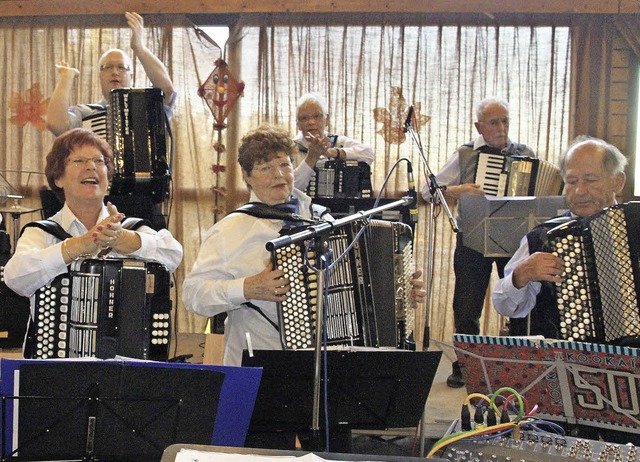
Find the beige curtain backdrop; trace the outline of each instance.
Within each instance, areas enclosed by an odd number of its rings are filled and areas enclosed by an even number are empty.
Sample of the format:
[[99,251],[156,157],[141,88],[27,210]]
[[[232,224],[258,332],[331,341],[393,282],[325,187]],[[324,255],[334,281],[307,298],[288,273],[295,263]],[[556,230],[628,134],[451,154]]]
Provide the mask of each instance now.
[[[342,26],[304,23],[259,24],[248,19],[234,30],[224,57],[233,73],[246,84],[243,98],[238,102],[219,138],[210,110],[197,94],[198,86],[209,76],[222,52],[195,34],[189,22],[181,16],[145,16],[147,45],[167,64],[180,97],[172,123],[174,149],[174,177],[169,228],[185,247],[185,259],[175,275],[176,329],[181,332],[202,332],[207,320],[187,313],[180,303],[180,287],[185,274],[193,265],[203,234],[214,223],[214,197],[228,210],[243,202],[247,196],[234,156],[239,135],[267,120],[295,131],[295,101],[305,91],[319,91],[329,99],[331,131],[371,143],[376,153],[373,175],[375,192],[387,197],[403,196],[407,190],[406,163],[393,168],[402,157],[411,160],[419,190],[425,182],[425,165],[413,140],[401,131],[408,105],[414,105],[418,118],[415,128],[430,168],[437,173],[455,147],[475,137],[473,105],[483,97],[493,95],[509,99],[512,108],[511,139],[530,145],[541,157],[554,162],[568,141],[571,41],[569,29],[561,27],[414,26],[367,20]],[[0,20],[0,60],[5,64],[0,70],[0,150],[0,168],[27,198],[20,203],[26,207],[38,208],[37,190],[43,183],[44,158],[54,137],[42,128],[44,109],[56,82],[55,64],[63,59],[81,70],[71,103],[99,100],[97,60],[104,50],[115,46],[129,51],[130,32],[123,17],[73,18],[25,18]],[[426,320],[433,339],[449,342],[453,332],[451,307],[453,292],[452,256],[454,236],[439,210],[434,229],[436,254],[434,259],[433,296],[430,313],[421,312],[416,331],[420,340]],[[415,267],[426,270],[426,246],[430,220],[428,204],[421,201],[416,229]],[[503,321],[487,306],[481,332],[496,335]],[[139,63],[135,63],[135,86],[142,87],[149,85]],[[40,217],[36,214],[20,215],[20,225]],[[214,147],[219,140],[226,146],[219,160]],[[379,191],[388,173],[392,172],[386,191]],[[12,225],[11,217],[5,214],[9,230]]]
[[[386,177],[401,157],[409,158],[417,175],[416,182],[419,189],[426,183],[425,166],[411,137],[401,131],[409,105],[414,105],[418,118],[417,132],[430,168],[436,174],[457,146],[475,137],[474,104],[486,96],[497,96],[509,100],[511,105],[511,139],[531,146],[541,158],[555,162],[567,141],[571,41],[568,28],[536,27],[485,27],[374,25],[295,25],[245,25],[242,42],[242,72],[247,85],[241,107],[242,126],[251,127],[263,122],[276,123],[295,130],[295,100],[306,91],[319,91],[329,100],[330,132],[350,136],[372,145],[376,154],[373,171],[375,193],[398,198],[407,192],[406,166],[402,164],[394,171],[385,191],[379,191]],[[452,305],[454,282],[452,266],[455,237],[442,212],[438,210],[434,228],[435,254],[433,269],[433,296],[428,314],[421,308],[416,332],[421,339],[426,319],[432,339],[449,342],[453,331]],[[415,238],[415,266],[426,271],[430,216],[428,204],[421,202]],[[504,322],[491,308],[487,298],[481,333],[497,335]]]
[[[0,20],[0,61],[5,64],[0,70],[0,103],[2,110],[0,117],[0,168],[8,178],[27,198],[20,201],[20,207],[39,208],[38,189],[46,184],[44,177],[44,159],[54,138],[44,127],[44,111],[57,79],[55,64],[64,60],[81,71],[71,96],[71,104],[93,102],[101,100],[97,61],[103,52],[110,48],[121,48],[130,53],[130,31],[123,17],[76,17],[69,18],[28,18]],[[190,22],[182,17],[145,16],[146,44],[167,66],[179,95],[176,109],[171,125],[174,151],[173,190],[171,203],[165,208],[169,218],[169,229],[185,248],[185,259],[175,274],[172,292],[176,305],[176,332],[202,332],[207,319],[187,314],[180,302],[180,288],[185,272],[193,264],[202,234],[213,224],[212,205],[212,187],[216,181],[227,181],[223,172],[218,179],[211,169],[215,159],[213,146],[217,140],[212,113],[198,94],[198,87],[214,69],[216,60],[222,56],[220,50],[196,36]],[[134,61],[134,86],[147,88],[150,84],[139,62]],[[38,213],[20,215],[20,227],[28,221],[41,218]],[[11,217],[4,213],[8,230],[13,228]]]

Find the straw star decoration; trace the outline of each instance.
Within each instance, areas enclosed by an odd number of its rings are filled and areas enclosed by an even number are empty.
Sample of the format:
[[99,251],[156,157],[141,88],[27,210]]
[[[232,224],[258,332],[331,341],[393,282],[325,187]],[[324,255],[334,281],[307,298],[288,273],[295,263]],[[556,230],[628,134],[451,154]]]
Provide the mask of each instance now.
[[[384,138],[387,143],[396,144],[401,144],[405,141],[406,137],[404,130],[404,124],[408,110],[406,100],[402,94],[402,89],[399,87],[391,87],[391,95],[388,108],[380,107],[374,109],[374,120],[383,126],[377,131]],[[412,122],[414,130],[419,131],[421,126],[426,125],[430,120],[430,116],[420,114],[421,108],[421,103],[414,103],[414,110],[415,118]]]
[[27,123],[32,123],[39,131],[43,131],[46,127],[46,121],[44,116],[48,103],[49,99],[43,99],[38,82],[26,90],[26,95],[21,95],[15,92],[11,97],[9,103],[9,107],[12,112],[12,116],[9,121],[22,129]]

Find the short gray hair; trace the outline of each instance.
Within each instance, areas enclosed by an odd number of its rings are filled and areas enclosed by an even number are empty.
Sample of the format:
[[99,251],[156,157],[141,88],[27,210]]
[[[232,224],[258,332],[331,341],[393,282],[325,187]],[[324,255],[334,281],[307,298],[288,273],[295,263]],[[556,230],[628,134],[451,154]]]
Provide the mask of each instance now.
[[308,102],[312,102],[317,104],[321,107],[324,116],[328,115],[328,105],[326,100],[323,96],[316,92],[310,92],[303,95],[298,99],[297,104],[297,110],[299,110],[302,106]]
[[510,108],[509,103],[505,100],[500,98],[494,97],[489,97],[484,99],[477,103],[475,111],[476,117],[476,121],[479,122],[481,121],[483,113],[488,106],[496,104],[501,106],[505,108],[508,114],[510,112]]
[[116,48],[111,48],[104,52],[99,59],[98,64],[98,66],[101,66],[108,55],[114,52],[118,52],[123,56],[125,63],[130,66],[131,68],[133,63],[131,57],[124,51],[120,49]]
[[576,148],[576,146],[583,144],[591,144],[598,145],[603,148],[605,152],[604,161],[603,161],[606,171],[613,175],[624,172],[624,170],[628,162],[626,158],[617,147],[599,138],[582,135],[576,137],[563,153],[560,160],[559,167],[564,177],[565,171],[566,159],[569,153]]

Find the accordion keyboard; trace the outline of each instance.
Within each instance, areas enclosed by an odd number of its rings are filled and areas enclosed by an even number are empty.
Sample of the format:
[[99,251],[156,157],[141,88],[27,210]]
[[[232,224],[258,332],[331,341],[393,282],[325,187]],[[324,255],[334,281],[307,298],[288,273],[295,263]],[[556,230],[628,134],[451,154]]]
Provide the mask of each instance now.
[[106,111],[101,111],[84,118],[82,123],[84,128],[95,133],[97,135],[103,139],[107,140],[107,116]]
[[485,153],[479,153],[477,169],[476,172],[475,183],[480,185],[485,194],[495,196],[502,196],[505,189],[506,181],[506,174],[503,173],[505,162],[505,156]]
[[562,283],[557,284],[556,292],[558,308],[560,316],[560,334],[563,339],[571,341],[577,341],[596,337],[595,327],[593,322],[594,317],[591,294],[589,290],[590,282],[588,274],[584,248],[581,237],[570,234],[566,234],[554,240],[552,248],[552,252],[562,259],[565,279]]

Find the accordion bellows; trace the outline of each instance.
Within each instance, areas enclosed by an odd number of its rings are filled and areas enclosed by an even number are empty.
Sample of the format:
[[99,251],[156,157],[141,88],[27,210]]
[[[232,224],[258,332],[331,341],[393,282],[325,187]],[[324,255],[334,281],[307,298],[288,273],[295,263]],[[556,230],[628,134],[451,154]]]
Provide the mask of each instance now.
[[162,91],[157,88],[121,88],[110,91],[110,103],[107,109],[106,138],[114,153],[114,175],[112,180],[110,193],[114,195],[123,195],[137,193],[149,194],[157,202],[161,202],[168,196],[171,173],[167,158],[166,127]]

